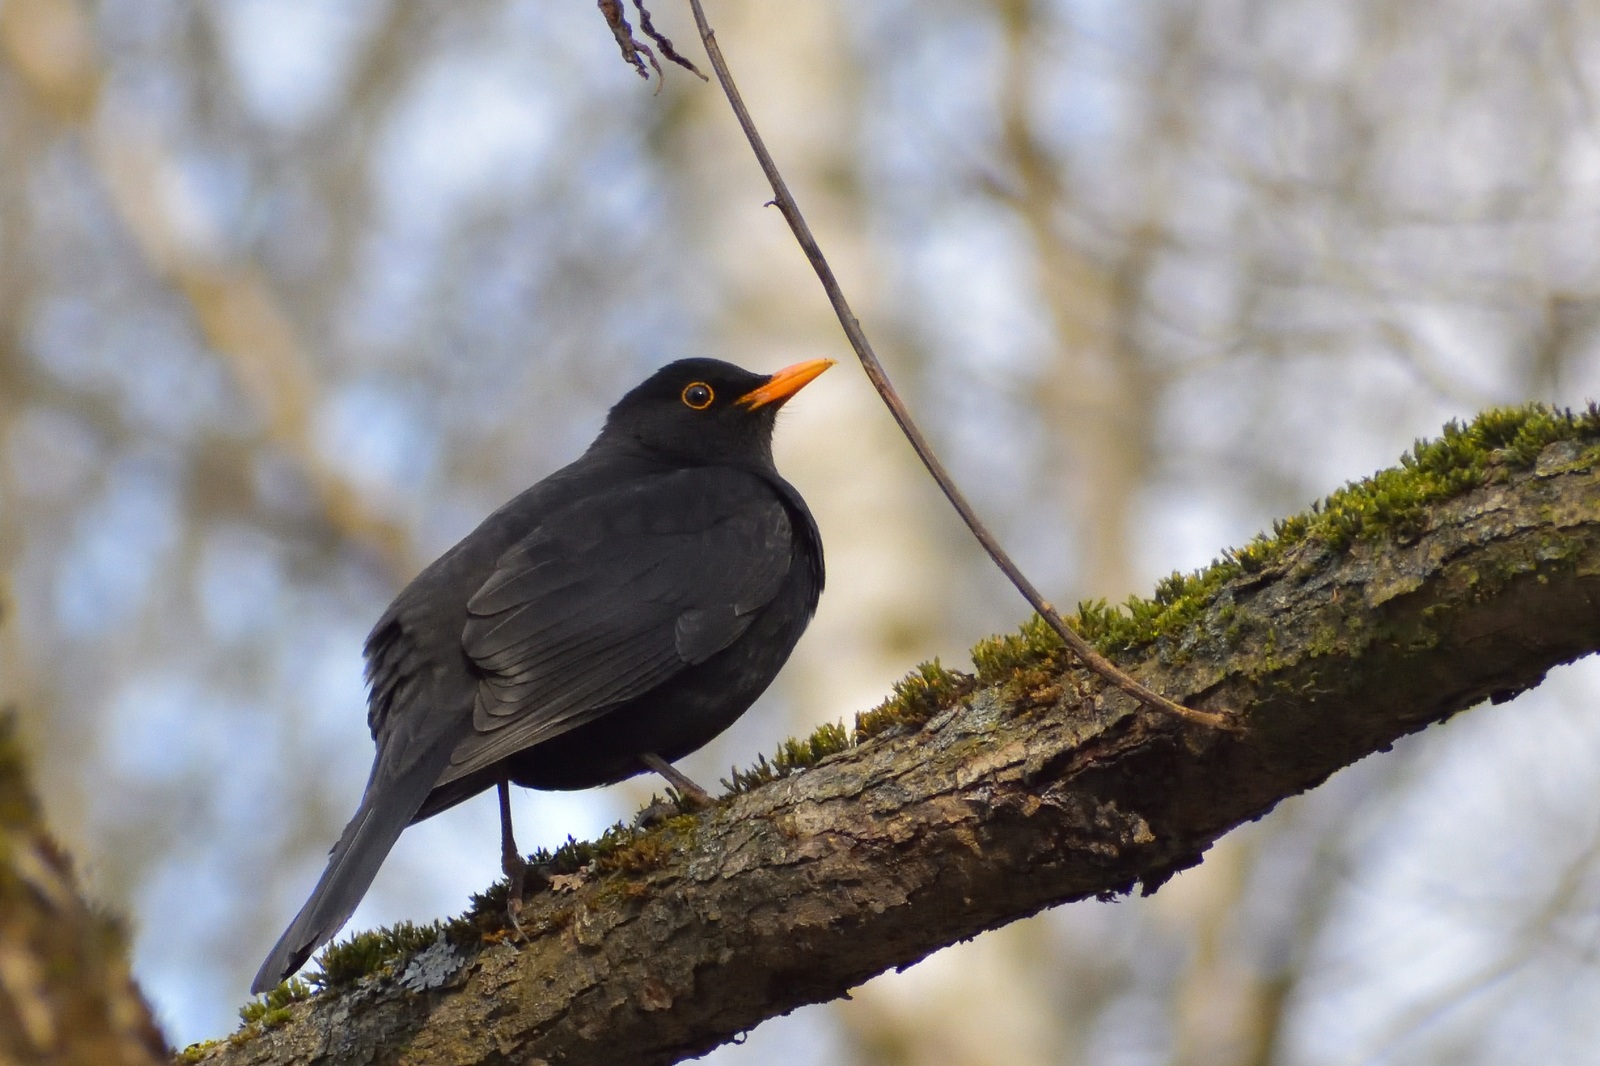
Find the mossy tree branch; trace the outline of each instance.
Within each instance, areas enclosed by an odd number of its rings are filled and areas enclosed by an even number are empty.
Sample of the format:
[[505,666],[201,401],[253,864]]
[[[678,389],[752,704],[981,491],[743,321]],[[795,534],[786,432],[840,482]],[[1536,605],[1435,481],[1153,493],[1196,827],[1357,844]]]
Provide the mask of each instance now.
[[1550,668],[1600,648],[1600,418],[1497,412],[1412,456],[1407,466],[1346,490],[1205,574],[1166,585],[1166,599],[1111,624],[1104,611],[1082,614],[1079,624],[1145,680],[1197,707],[1230,707],[1248,727],[1239,737],[1154,714],[1066,660],[1041,626],[981,647],[978,678],[928,668],[869,722],[871,736],[799,773],[742,792],[703,816],[678,820],[613,854],[576,890],[537,895],[522,912],[529,943],[461,936],[394,960],[371,975],[279,1009],[275,1022],[188,1055],[216,1063],[665,1063],[703,1052],[774,1015],[840,995],[873,975],[1054,904],[1155,887],[1197,861],[1218,836],[1405,735],[1488,699],[1501,700],[1537,684]]

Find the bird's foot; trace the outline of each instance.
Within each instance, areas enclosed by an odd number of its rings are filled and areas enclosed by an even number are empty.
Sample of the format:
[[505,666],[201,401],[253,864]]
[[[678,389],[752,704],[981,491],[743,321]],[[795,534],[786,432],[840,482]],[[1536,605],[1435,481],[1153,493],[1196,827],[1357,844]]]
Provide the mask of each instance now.
[[669,796],[683,813],[697,813],[711,808],[716,805],[713,797],[704,789],[685,778],[683,783],[689,787],[684,787],[675,783],[674,787],[668,789]]
[[650,803],[637,813],[631,827],[636,831],[644,831],[664,823],[668,820],[686,814],[694,814],[711,808],[715,801],[703,790],[687,793],[668,787],[665,800],[652,793]]
[[522,902],[520,898],[513,896],[508,898],[506,917],[516,937],[524,943],[528,943],[529,939],[519,921],[522,909]]
[[505,864],[508,881],[507,906],[507,918],[512,928],[520,939],[527,943],[528,939],[520,924],[520,917],[522,909],[522,895],[526,878],[527,864],[520,856],[516,856],[517,866],[511,870],[509,862]]
[[546,886],[550,879],[543,869],[527,862],[520,854],[509,852],[503,855],[502,869],[508,881],[507,902],[507,918],[513,930],[526,943],[528,939],[520,924],[524,895],[530,889],[537,890]]
[[658,755],[647,753],[640,758],[646,767],[662,776],[672,787],[668,794],[686,814],[707,809],[714,805],[714,800],[706,790]]
[[632,827],[636,832],[650,829],[681,813],[677,804],[671,796],[664,800],[652,794],[650,803],[637,813],[632,823]]

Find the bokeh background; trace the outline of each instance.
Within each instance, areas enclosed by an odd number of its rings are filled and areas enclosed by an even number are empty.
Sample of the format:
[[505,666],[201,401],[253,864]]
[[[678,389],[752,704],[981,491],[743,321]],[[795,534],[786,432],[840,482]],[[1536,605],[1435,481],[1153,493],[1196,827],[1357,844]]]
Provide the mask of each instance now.
[[[724,739],[684,765],[709,783],[790,735],[871,706],[921,658],[960,664],[977,637],[1018,624],[1025,611],[947,513],[857,370],[718,93],[674,68],[660,91],[636,78],[588,0],[0,0],[0,695],[22,708],[48,810],[99,897],[132,917],[137,973],[176,1043],[227,1033],[257,962],[303,898],[360,791],[370,759],[358,654],[366,630],[401,584],[502,500],[579,453],[621,391],[670,358],[709,353],[764,371],[818,355],[842,360],[784,413],[778,463],[811,502],[827,540],[830,583],[815,623],[773,691]],[[1457,418],[1492,404],[1600,396],[1600,7],[1557,0],[710,0],[710,13],[756,115],[892,372],[984,514],[1056,602],[1145,592],[1165,572],[1195,567]],[[1355,767],[1229,837],[1152,899],[1064,906],[762,1027],[712,1062],[883,1066],[1594,1063],[1600,1028],[1600,669],[1579,663],[1511,704],[1477,710]],[[357,925],[453,914],[496,876],[496,811],[486,796],[408,832],[354,920]],[[591,835],[637,808],[649,781],[592,794],[517,796],[524,846]],[[657,23],[696,56],[684,4],[655,0]]]

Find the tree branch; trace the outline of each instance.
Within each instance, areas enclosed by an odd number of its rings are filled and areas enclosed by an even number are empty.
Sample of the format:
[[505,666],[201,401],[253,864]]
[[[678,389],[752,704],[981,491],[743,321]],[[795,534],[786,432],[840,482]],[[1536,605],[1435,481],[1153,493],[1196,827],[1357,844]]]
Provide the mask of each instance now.
[[169,192],[177,166],[154,132],[129,121],[93,124],[103,81],[91,23],[75,5],[65,0],[25,0],[7,6],[0,18],[0,47],[9,57],[29,89],[65,123],[81,127],[110,202],[149,268],[189,303],[199,330],[230,372],[241,394],[257,408],[265,423],[265,437],[291,457],[319,496],[327,522],[351,541],[369,548],[399,576],[414,573],[418,566],[410,556],[409,534],[400,524],[370,508],[354,484],[320,457],[312,441],[310,417],[317,384],[292,322],[262,270],[252,263],[232,260],[209,237],[188,233],[175,217]]
[[124,933],[117,922],[84,902],[69,857],[46,828],[30,783],[26,756],[17,735],[16,712],[10,708],[0,711],[0,1062],[67,1066],[156,1066],[163,1058],[164,1041],[129,974]]
[[915,726],[895,727],[806,771],[738,796],[697,818],[678,820],[632,847],[629,861],[568,893],[544,892],[521,912],[530,943],[466,947],[442,943],[347,986],[290,1006],[280,1027],[191,1056],[231,1066],[300,1063],[666,1063],[703,1052],[772,1016],[841,995],[877,973],[1057,903],[1158,887],[1228,830],[1404,736],[1489,698],[1499,701],[1537,684],[1550,668],[1600,648],[1600,449],[1589,439],[1556,441],[1520,469],[1502,458],[1490,462],[1478,488],[1418,511],[1389,532],[1339,548],[1311,535],[1274,556],[1264,568],[1231,577],[1193,623],[1159,638],[1125,667],[1196,706],[1227,706],[1242,714],[1249,730],[1238,736],[1152,714],[1083,670],[1024,655]]

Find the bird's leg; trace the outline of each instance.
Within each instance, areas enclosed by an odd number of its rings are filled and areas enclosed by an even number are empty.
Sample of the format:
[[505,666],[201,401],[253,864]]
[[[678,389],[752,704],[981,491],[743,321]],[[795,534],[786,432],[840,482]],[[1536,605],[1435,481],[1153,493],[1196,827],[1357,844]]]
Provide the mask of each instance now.
[[501,825],[502,845],[502,870],[508,880],[507,916],[518,935],[526,939],[519,922],[524,886],[529,867],[521,855],[514,840],[509,798],[509,780],[502,777],[498,783],[498,795]]
[[667,780],[677,792],[681,804],[695,810],[703,810],[712,806],[714,801],[707,791],[656,754],[648,753],[641,756],[641,760],[647,767]]

